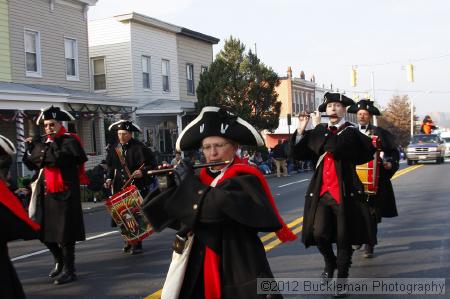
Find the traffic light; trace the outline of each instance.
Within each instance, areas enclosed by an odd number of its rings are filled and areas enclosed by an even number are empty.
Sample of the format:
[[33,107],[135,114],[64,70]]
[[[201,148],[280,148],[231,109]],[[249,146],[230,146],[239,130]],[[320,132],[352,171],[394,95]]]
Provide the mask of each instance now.
[[412,64],[408,64],[407,67],[407,78],[408,82],[414,82],[414,68]]
[[356,68],[352,67],[351,72],[351,86],[354,87],[357,85],[357,73]]
[[291,114],[287,114],[287,123],[290,127],[291,123]]

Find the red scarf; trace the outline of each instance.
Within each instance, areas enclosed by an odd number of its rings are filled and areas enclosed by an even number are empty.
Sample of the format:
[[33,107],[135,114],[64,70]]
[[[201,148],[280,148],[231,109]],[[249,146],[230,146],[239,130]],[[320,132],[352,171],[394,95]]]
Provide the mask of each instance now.
[[[244,163],[239,157],[235,157],[232,165],[228,167],[228,168],[223,175],[217,182],[216,186],[225,180],[243,174],[250,174],[256,176],[259,180],[274,211],[282,227],[281,229],[276,232],[277,237],[283,242],[295,240],[297,237],[287,226],[283,220],[279,212],[269,186],[265,178],[260,171],[256,168]],[[204,275],[205,297],[207,299],[220,299],[221,295],[220,272],[220,256],[210,248],[206,246],[204,265]],[[203,168],[200,173],[200,179],[203,184],[210,185],[214,179],[207,172],[206,168]]]
[[[61,171],[59,167],[54,167],[44,166],[44,173],[46,185],[46,192],[51,193],[61,192],[66,191],[68,187],[64,183],[62,176]],[[80,184],[85,185],[89,183],[85,170],[85,166],[84,163],[78,168],[78,172]],[[58,133],[53,137],[49,135],[48,138],[54,142],[55,139],[63,135],[68,131],[62,126]],[[78,135],[72,133],[68,133],[73,137],[79,142],[82,147],[81,140]]]
[[40,229],[40,225],[29,218],[26,212],[18,198],[9,190],[4,181],[0,180],[0,203],[7,207],[13,214],[30,226],[33,230],[37,231]]

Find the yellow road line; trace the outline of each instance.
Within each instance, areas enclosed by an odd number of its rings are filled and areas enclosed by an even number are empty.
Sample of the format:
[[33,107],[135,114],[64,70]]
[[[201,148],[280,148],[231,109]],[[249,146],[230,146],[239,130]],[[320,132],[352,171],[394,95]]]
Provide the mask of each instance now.
[[162,293],[162,289],[159,290],[152,294],[144,298],[145,299],[160,299]]
[[[266,252],[270,251],[271,250],[277,246],[282,243],[279,239],[275,239],[275,240],[271,242],[264,247]],[[301,223],[300,225],[291,231],[295,234],[296,234],[300,232],[302,230],[303,226]]]
[[[303,216],[296,219],[288,224],[288,227],[291,228],[300,224],[300,225],[292,230],[294,234],[297,234],[302,231],[303,226],[302,224],[303,220]],[[425,165],[420,164],[422,165],[417,165],[408,167],[402,170],[397,172],[392,178],[391,180],[392,180],[398,177],[414,170],[423,166]],[[265,251],[267,252],[271,250],[277,246],[282,242],[277,239],[275,239],[275,240],[269,243],[265,246]],[[161,289],[157,291],[144,298],[145,299],[160,299],[161,293],[162,293],[162,289]],[[261,237],[262,242],[264,242],[274,237],[275,237],[275,233],[270,233]]]
[[[265,242],[270,239],[275,237],[277,235],[274,233],[268,233],[260,238],[262,242]],[[290,228],[291,228],[296,225],[302,222],[303,222],[303,216],[296,219],[288,224],[286,225]]]
[[414,170],[424,166],[423,164],[419,164],[421,165],[417,165],[409,167],[400,172],[395,174],[391,179],[391,180],[395,179],[400,176],[410,172]]

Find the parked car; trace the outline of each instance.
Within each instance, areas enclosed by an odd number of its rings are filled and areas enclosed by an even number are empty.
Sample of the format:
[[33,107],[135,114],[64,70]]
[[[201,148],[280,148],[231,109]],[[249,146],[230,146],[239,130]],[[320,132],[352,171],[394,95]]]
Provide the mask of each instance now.
[[437,164],[444,163],[445,159],[445,153],[446,147],[444,142],[439,135],[435,134],[430,134],[428,135],[422,134],[412,136],[410,143],[407,148],[406,152],[407,164],[411,165],[418,162],[420,160],[426,160],[424,161],[434,160]]

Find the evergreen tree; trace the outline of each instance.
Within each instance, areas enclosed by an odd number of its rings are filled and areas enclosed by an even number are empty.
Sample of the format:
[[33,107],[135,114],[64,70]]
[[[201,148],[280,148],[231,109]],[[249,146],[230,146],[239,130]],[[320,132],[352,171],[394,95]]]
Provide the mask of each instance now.
[[220,51],[208,70],[201,75],[199,84],[197,90],[198,101],[197,106],[199,110],[205,106],[216,106],[223,107],[245,119],[260,130],[264,129],[273,130],[277,128],[281,105],[277,100],[277,94],[274,88],[280,84],[277,74],[270,68],[264,65],[251,51],[245,54],[245,45],[238,39],[231,37],[225,41],[224,48]]

